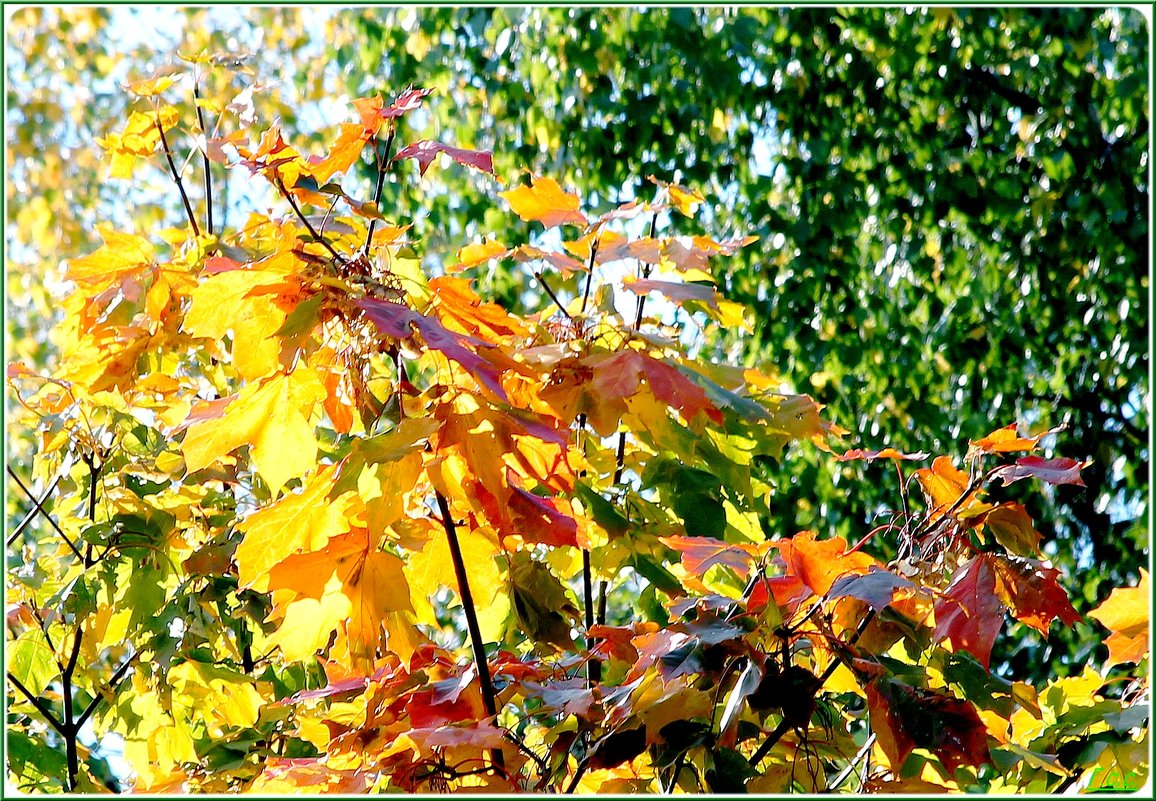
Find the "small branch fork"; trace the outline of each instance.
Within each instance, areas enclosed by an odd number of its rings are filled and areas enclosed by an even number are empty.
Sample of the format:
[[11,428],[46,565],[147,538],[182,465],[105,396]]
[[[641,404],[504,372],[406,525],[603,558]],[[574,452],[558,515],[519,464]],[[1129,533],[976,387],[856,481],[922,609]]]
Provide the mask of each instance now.
[[158,111],[154,119],[167,162],[173,179],[178,189],[186,211],[187,217],[192,228],[195,236],[199,238],[201,234],[193,209],[179,172],[177,169]]
[[[373,201],[375,208],[380,212],[379,206],[383,190],[386,174],[390,166],[392,155],[392,149],[396,132],[396,125],[390,121],[383,157],[379,150],[376,136],[373,140],[374,153],[377,164],[378,172]],[[369,223],[364,252],[368,255],[372,244],[372,240],[377,221],[377,218],[371,218]]]

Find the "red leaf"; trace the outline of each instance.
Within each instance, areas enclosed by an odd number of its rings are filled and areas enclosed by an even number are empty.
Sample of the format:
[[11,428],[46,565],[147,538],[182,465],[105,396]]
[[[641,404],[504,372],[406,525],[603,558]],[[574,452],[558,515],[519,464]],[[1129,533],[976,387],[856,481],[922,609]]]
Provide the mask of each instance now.
[[944,693],[910,686],[890,677],[880,676],[866,686],[872,728],[878,737],[879,745],[887,756],[893,773],[898,774],[907,758],[916,747],[924,748],[935,754],[950,772],[963,765],[979,766],[991,761],[987,743],[987,730],[971,704]]
[[439,153],[444,153],[456,162],[489,174],[494,175],[492,153],[487,151],[478,151],[458,148],[427,140],[421,140],[404,148],[393,157],[394,161],[412,158],[418,162],[420,174],[424,174]]
[[1059,618],[1065,625],[1073,625],[1083,619],[1072,606],[1066,592],[1058,583],[1059,571],[1044,565],[1036,560],[989,554],[984,557],[990,561],[995,578],[995,592],[1016,618],[1046,635],[1053,620]]
[[976,657],[985,668],[989,666],[992,647],[1003,624],[1005,608],[996,595],[996,578],[987,560],[981,555],[970,560],[955,576],[951,584],[934,605],[936,625],[934,636],[937,640],[950,639],[953,649],[967,651]]
[[518,487],[511,487],[511,491],[501,512],[510,522],[510,530],[516,531],[524,541],[545,544],[553,546],[577,546],[577,523],[573,518],[560,511],[552,499],[543,498]]
[[1079,474],[1081,470],[1089,466],[1091,461],[1080,462],[1066,457],[1049,460],[1036,456],[1026,456],[1018,459],[1014,465],[1008,465],[997,469],[992,477],[1000,480],[1006,485],[1024,478],[1035,477],[1053,485],[1070,484],[1078,486],[1086,486]]

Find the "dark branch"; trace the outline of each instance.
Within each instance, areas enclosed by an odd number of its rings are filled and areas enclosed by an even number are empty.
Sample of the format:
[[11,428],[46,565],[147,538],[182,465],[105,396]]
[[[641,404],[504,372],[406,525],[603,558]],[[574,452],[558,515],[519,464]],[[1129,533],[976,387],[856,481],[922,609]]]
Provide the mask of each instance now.
[[193,94],[198,123],[202,136],[205,140],[202,150],[202,156],[204,175],[205,196],[207,219],[207,234],[211,236],[214,228],[213,221],[213,198],[212,189],[211,166],[207,151],[208,134],[204,120],[203,112],[198,102],[200,98],[198,81],[194,81]]
[[[396,132],[395,126],[391,121],[386,141],[384,159],[378,152],[376,138],[374,142],[374,154],[378,161],[378,175],[373,200],[375,207],[380,214],[380,201],[383,191],[384,181],[391,162],[393,145]],[[366,255],[369,253],[377,221],[375,218],[370,220],[365,246]]]
[[200,237],[200,230],[195,218],[194,212],[181,178],[176,166],[158,113],[155,117],[155,125],[159,133],[165,156],[171,172],[172,177],[178,188],[184,205],[189,222],[196,236]]
[[84,557],[79,549],[63,531],[60,526],[51,515],[36,498],[34,494],[25,486],[19,477],[9,465],[6,470],[20,488],[33,503],[36,511],[43,515],[76,556],[83,561]]

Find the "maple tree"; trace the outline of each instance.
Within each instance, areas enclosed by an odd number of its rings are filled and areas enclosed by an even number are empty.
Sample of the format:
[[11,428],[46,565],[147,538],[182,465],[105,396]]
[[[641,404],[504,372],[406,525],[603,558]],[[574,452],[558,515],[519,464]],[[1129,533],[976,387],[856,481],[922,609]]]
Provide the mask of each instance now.
[[[750,237],[717,240],[692,228],[703,194],[652,177],[652,196],[599,211],[547,176],[528,175],[495,194],[516,217],[545,229],[535,244],[506,247],[499,231],[439,256],[443,270],[422,270],[422,226],[381,203],[386,182],[428,181],[453,162],[497,180],[491,155],[462,142],[404,141],[406,116],[433,99],[425,88],[359,99],[324,151],[312,152],[278,127],[254,128],[226,80],[211,94],[202,82],[221,65],[197,56],[187,70],[131,84],[139,108],[103,143],[113,177],[130,180],[150,161],[170,176],[184,220],[151,236],[100,226],[101,248],[68,261],[62,354],[51,373],[11,362],[7,382],[38,444],[29,479],[9,471],[33,506],[9,537],[12,580],[8,618],[9,780],[21,789],[90,791],[106,781],[83,738],[121,737],[138,792],[450,791],[533,792],[1047,791],[1139,787],[1147,773],[1147,575],[1138,589],[1119,589],[1092,616],[1110,631],[1107,663],[1039,687],[989,670],[992,646],[1010,620],[1041,632],[1082,623],[1025,507],[1000,493],[1015,481],[1079,486],[1085,462],[1034,453],[1054,430],[1021,435],[1013,423],[969,442],[959,467],[952,456],[848,448],[811,396],[783,392],[773,376],[708,360],[686,334],[694,326],[748,326],[747,312],[716,289],[715,265],[754,243]],[[791,448],[817,448],[834,465],[861,465],[865,482],[895,472],[894,508],[856,540],[778,527],[773,487],[754,466]],[[214,225],[212,181],[226,170],[268,187],[277,206],[228,228]],[[532,314],[517,314],[479,295],[476,278],[502,260],[533,274],[548,303]],[[189,141],[201,192],[181,166]],[[351,178],[364,161],[376,171],[368,187]],[[887,561],[872,555],[885,540],[898,554]],[[182,88],[194,96],[191,108],[170,102]]]

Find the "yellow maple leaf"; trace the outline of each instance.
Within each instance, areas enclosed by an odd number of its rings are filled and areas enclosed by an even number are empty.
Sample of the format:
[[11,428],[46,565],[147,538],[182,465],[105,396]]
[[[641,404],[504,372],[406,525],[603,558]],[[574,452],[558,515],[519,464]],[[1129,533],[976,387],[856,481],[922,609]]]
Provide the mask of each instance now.
[[136,235],[117,231],[107,224],[99,223],[97,227],[104,244],[95,252],[87,256],[69,261],[66,277],[70,280],[94,290],[106,286],[126,274],[151,263],[154,257],[154,248],[149,240]]
[[276,502],[252,514],[237,526],[245,535],[235,554],[240,585],[262,592],[269,590],[269,570],[296,553],[321,551],[332,539],[350,531],[350,518],[362,511],[362,502],[355,492],[350,491],[331,499],[329,495],[334,485],[335,466],[329,465],[318,470],[306,483],[301,492],[284,496]]
[[300,297],[301,287],[297,281],[275,271],[238,269],[225,272],[209,277],[190,293],[192,304],[184,320],[183,329],[194,336],[221,340],[231,329],[233,336],[232,360],[243,378],[252,380],[269,375],[280,367],[281,339],[274,335],[284,323],[287,313]]
[[1151,594],[1148,572],[1141,568],[1141,578],[1138,586],[1131,588],[1116,588],[1104,602],[1089,614],[1112,632],[1106,641],[1110,654],[1104,667],[1128,662],[1139,663],[1149,652],[1148,630],[1151,607]]
[[522,219],[528,221],[540,221],[548,227],[568,223],[586,225],[588,221],[579,209],[579,196],[566,193],[556,181],[547,177],[534,178],[532,186],[520,186],[508,191],[497,193],[507,201],[514,212]]
[[275,496],[289,479],[302,475],[316,463],[317,446],[313,427],[308,420],[314,405],[325,398],[325,389],[316,371],[301,365],[293,373],[275,375],[267,379],[247,385],[225,406],[195,409],[189,418],[198,418],[187,429],[181,447],[189,473],[203,469],[241,446],[248,445],[254,466]]

